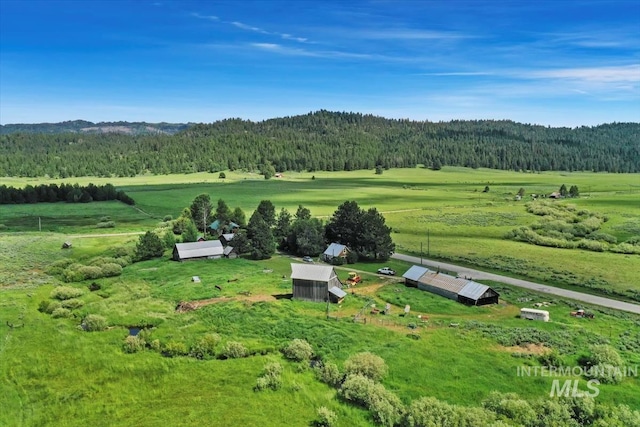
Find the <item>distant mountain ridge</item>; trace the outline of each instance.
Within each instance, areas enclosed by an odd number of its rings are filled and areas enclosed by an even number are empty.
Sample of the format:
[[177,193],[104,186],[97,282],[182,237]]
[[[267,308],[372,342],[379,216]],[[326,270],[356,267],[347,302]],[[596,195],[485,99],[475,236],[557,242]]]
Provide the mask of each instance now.
[[0,125],[0,134],[22,133],[41,134],[84,133],[88,134],[115,133],[131,135],[143,135],[164,134],[173,135],[187,128],[191,124],[177,123],[166,123],[128,122],[124,121],[112,122],[100,122],[96,123],[83,120],[75,120],[56,123],[18,124],[12,124]]

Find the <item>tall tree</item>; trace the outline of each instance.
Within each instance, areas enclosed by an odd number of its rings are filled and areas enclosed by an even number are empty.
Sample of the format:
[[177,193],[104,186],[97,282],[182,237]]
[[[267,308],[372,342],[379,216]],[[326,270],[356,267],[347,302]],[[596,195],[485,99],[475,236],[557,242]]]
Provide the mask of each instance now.
[[288,250],[287,239],[291,231],[291,214],[284,208],[282,208],[277,217],[275,227],[273,231],[274,238],[277,245],[279,249],[284,250]]
[[311,218],[311,213],[309,209],[300,205],[299,205],[296,212],[295,217],[297,219],[306,220]]
[[251,217],[247,229],[247,237],[249,238],[250,244],[251,257],[258,260],[270,258],[275,252],[275,244],[272,231],[258,211],[256,210]]
[[190,207],[191,216],[198,230],[205,232],[212,218],[213,207],[212,206],[211,200],[209,195],[204,193],[197,196],[193,201]]
[[369,259],[380,260],[384,261],[388,260],[395,250],[395,245],[392,241],[391,236],[392,229],[385,224],[385,218],[373,207],[366,211],[362,217],[362,226],[363,234],[360,240],[360,244],[357,250],[359,255]]
[[146,260],[159,257],[163,255],[165,247],[162,241],[158,235],[151,231],[147,231],[144,235],[141,235],[138,242],[136,246],[136,258],[140,260]]
[[215,218],[219,221],[221,225],[228,224],[231,220],[232,213],[230,209],[226,203],[223,199],[219,199],[217,203],[217,207],[215,213]]
[[564,184],[562,184],[559,190],[559,192],[562,197],[566,197],[568,195],[568,191],[566,185]]
[[236,207],[233,211],[230,217],[230,220],[238,225],[242,228],[246,226],[246,217],[244,212],[240,207]]
[[196,226],[192,220],[191,219],[187,219],[186,221],[185,228],[182,234],[182,242],[186,243],[189,242],[196,242],[198,238],[198,231]]
[[578,197],[579,197],[579,190],[577,186],[576,185],[572,185],[569,190],[569,196],[573,198]]
[[316,218],[309,218],[307,219],[297,219],[293,222],[289,238],[287,240],[290,244],[290,251],[298,255],[304,255],[317,256],[325,249],[323,222]]
[[358,246],[360,238],[362,234],[362,220],[363,212],[355,201],[346,201],[339,206],[327,224],[325,230],[326,241],[340,243],[346,245],[352,249]]
[[267,225],[270,228],[274,226],[276,221],[275,207],[270,200],[262,200],[257,207],[256,212],[260,215]]

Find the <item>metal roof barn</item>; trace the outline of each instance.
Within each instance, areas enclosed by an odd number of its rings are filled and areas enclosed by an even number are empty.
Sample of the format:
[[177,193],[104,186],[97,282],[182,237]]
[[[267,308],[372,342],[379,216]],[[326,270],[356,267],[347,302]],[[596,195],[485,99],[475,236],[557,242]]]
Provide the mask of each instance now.
[[189,259],[216,259],[222,256],[224,250],[222,244],[219,240],[209,240],[211,241],[206,241],[186,243],[178,243],[174,246],[173,255],[173,259],[177,261],[181,261]]
[[293,298],[311,301],[320,302],[326,301],[330,296],[329,290],[334,288],[341,289],[342,285],[333,267],[321,265],[295,263],[291,263],[292,274],[291,275],[293,290]]

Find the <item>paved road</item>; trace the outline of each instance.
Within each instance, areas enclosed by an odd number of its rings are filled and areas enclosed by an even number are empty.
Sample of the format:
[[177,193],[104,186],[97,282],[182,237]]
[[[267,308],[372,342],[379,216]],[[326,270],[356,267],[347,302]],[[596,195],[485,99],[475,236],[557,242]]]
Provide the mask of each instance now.
[[[607,298],[550,286],[491,273],[429,259],[422,258],[422,264],[428,267],[439,268],[450,271],[455,271],[461,276],[466,277],[470,277],[474,280],[490,280],[536,291],[568,298],[578,301],[601,306],[630,312],[640,314],[640,305],[615,300]],[[420,258],[418,257],[394,253],[392,258],[420,265]]]

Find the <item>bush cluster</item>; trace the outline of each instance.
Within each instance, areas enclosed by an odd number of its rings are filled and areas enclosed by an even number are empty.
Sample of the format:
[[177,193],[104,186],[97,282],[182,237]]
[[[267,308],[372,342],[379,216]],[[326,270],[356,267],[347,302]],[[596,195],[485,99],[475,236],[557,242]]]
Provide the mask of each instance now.
[[84,330],[89,332],[100,331],[107,329],[107,320],[103,316],[92,314],[88,314],[83,320],[81,325]]
[[59,300],[66,300],[79,297],[85,292],[81,289],[68,286],[59,286],[54,288],[50,294],[51,298]]
[[374,381],[379,381],[387,374],[388,368],[384,360],[380,357],[369,352],[361,352],[363,353],[358,353],[350,357],[346,360],[344,365],[345,375],[362,375]]
[[342,382],[343,376],[340,372],[337,365],[331,362],[325,362],[319,364],[314,368],[317,378],[321,381],[331,386],[337,387]]
[[327,408],[323,406],[317,409],[317,416],[318,418],[315,424],[318,427],[333,427],[337,425],[338,418],[336,413]]
[[345,400],[353,402],[370,410],[375,421],[382,425],[391,427],[400,423],[404,416],[405,410],[404,406],[398,397],[391,392],[385,389],[383,385],[376,382],[370,378],[360,374],[353,374],[347,376],[340,389],[340,394]]
[[282,350],[284,356],[288,359],[300,362],[310,360],[313,355],[313,349],[311,345],[305,340],[301,339],[294,339],[286,346]]
[[222,356],[225,358],[241,358],[246,357],[247,353],[247,349],[242,343],[233,341],[229,341],[224,345],[222,352]]
[[96,228],[115,228],[116,225],[114,221],[106,221],[104,222],[99,222],[96,224]]
[[256,384],[254,388],[255,391],[261,391],[269,389],[273,390],[277,390],[281,388],[282,384],[282,380],[281,375],[283,371],[282,367],[279,363],[275,362],[271,362],[266,365],[262,374],[257,380]]
[[123,346],[123,351],[126,353],[136,353],[141,351],[145,349],[146,343],[139,335],[135,336],[129,335],[125,339]]
[[193,345],[189,353],[189,355],[198,359],[206,359],[211,358],[215,356],[215,350],[221,339],[219,335],[214,333],[210,333],[203,336],[197,343]]

